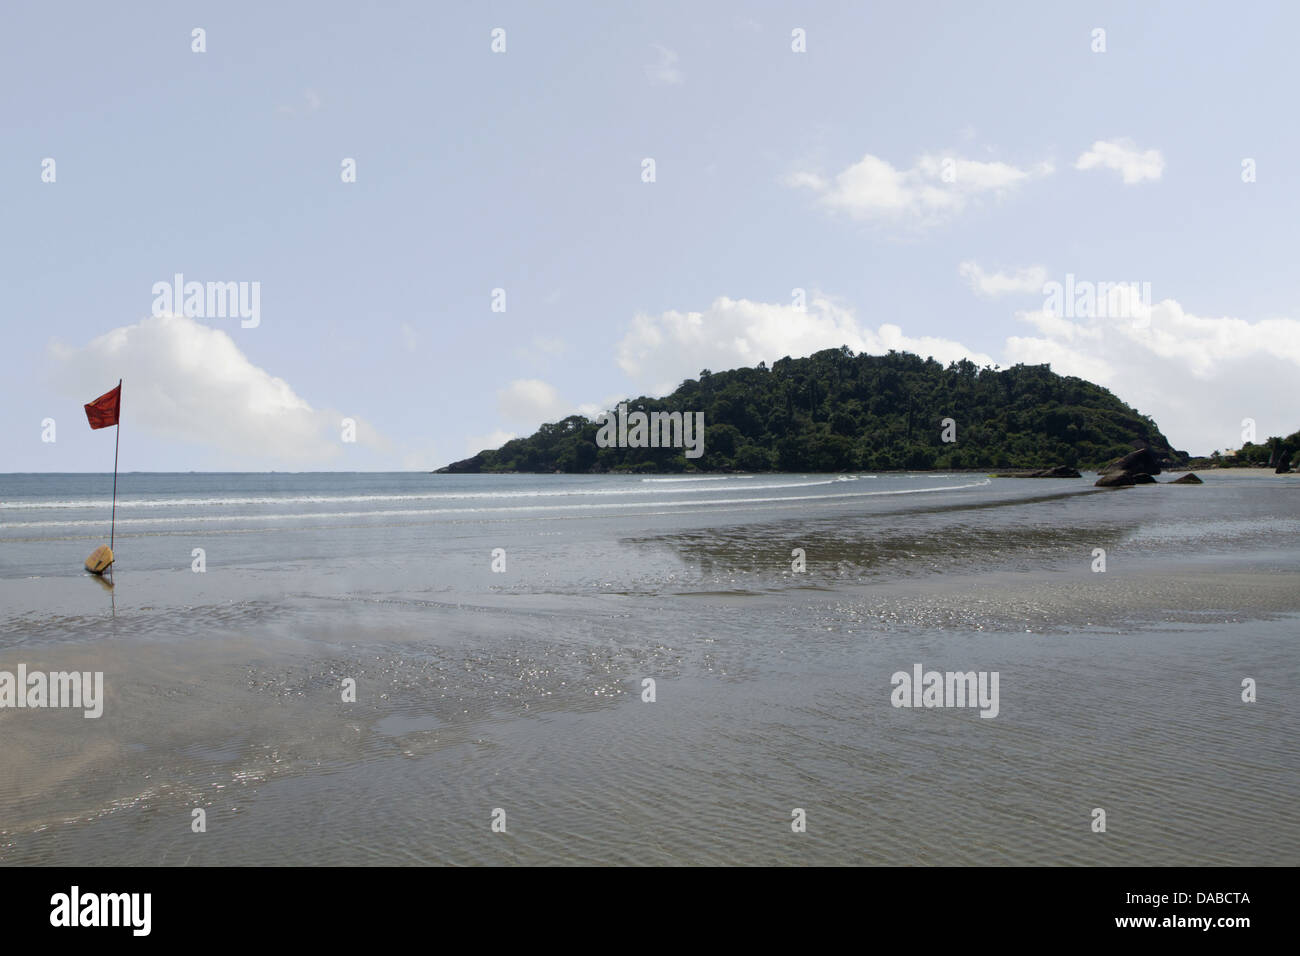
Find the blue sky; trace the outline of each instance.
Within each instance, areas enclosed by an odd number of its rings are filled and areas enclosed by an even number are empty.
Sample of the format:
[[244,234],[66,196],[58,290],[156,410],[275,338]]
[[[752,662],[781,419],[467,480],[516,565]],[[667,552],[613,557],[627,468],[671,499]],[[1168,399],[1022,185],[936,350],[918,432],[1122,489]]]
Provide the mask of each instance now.
[[[1131,4],[487,4],[95,4],[6,3],[0,35],[0,268],[4,330],[0,472],[105,470],[111,432],[89,432],[80,406],[124,377],[124,470],[433,468],[577,410],[593,411],[698,373],[841,345],[1037,362],[1097,380],[1158,421],[1176,446],[1199,454],[1240,444],[1243,418],[1255,420],[1260,438],[1300,428],[1300,307],[1294,262],[1299,208],[1294,4]],[[179,272],[189,281],[260,283],[260,322],[248,329],[233,317],[154,318],[153,285]],[[1151,307],[1116,317],[1044,315],[1043,283],[1149,282]],[[357,421],[357,442],[341,441],[341,418]],[[341,182],[343,159],[356,160],[356,182]],[[806,53],[791,50],[793,29],[806,30]],[[494,288],[506,290],[506,312],[491,311]],[[192,52],[193,28],[205,30],[206,52]],[[505,53],[489,49],[496,27],[505,29]],[[655,159],[655,182],[641,181],[644,158]],[[42,441],[44,418],[56,420],[56,441]],[[1242,160],[1255,160],[1255,182],[1242,182]],[[1093,29],[1105,29],[1105,52],[1093,52]],[[806,311],[791,306],[794,288],[806,289]],[[55,182],[42,182],[44,159],[55,160]]]

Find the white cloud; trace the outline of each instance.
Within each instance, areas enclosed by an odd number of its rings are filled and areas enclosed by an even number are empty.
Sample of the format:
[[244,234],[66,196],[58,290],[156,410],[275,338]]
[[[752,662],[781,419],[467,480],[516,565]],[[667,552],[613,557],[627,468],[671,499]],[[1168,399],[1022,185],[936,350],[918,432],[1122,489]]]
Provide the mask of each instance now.
[[979,294],[992,297],[1015,293],[1042,293],[1043,287],[1047,280],[1047,270],[1039,265],[1020,269],[1013,276],[1001,272],[987,273],[974,261],[966,261],[959,265],[959,274],[968,280],[973,290]]
[[874,330],[859,322],[852,312],[825,298],[814,296],[803,313],[788,305],[719,298],[704,312],[668,311],[656,316],[638,315],[617,347],[617,362],[639,388],[658,396],[672,391],[683,379],[695,377],[701,369],[723,370],[777,360],[785,356],[802,357],[822,349],[846,345],[854,350],[880,354],[890,349],[911,351],[946,363],[966,356],[981,365],[992,363],[992,359],[951,340],[930,337],[910,338],[898,326],[886,324]]
[[676,52],[657,44],[651,45],[657,52],[657,58],[654,62],[646,66],[646,74],[652,83],[659,85],[679,85],[684,83],[684,75],[678,66],[679,57]]
[[1294,384],[1300,376],[1300,320],[1270,319],[1252,322],[1232,317],[1203,317],[1187,312],[1179,302],[1167,298],[1132,317],[1068,319],[1040,311],[1018,313],[1017,317],[1035,326],[1036,336],[1007,338],[1005,362],[1050,363],[1057,373],[1079,376],[1111,389],[1124,401],[1153,418],[1176,446],[1199,453],[1239,444],[1240,420],[1246,417],[1255,418],[1261,435],[1288,434],[1300,426],[1295,411]]
[[606,396],[601,403],[580,403],[575,410],[589,419],[593,419],[598,415],[606,411],[615,409],[617,404],[633,396],[626,393],[615,393]]
[[1142,151],[1129,138],[1109,141],[1099,140],[1074,163],[1076,169],[1085,171],[1100,167],[1119,172],[1124,183],[1131,185],[1147,180],[1158,181],[1163,173],[1165,162],[1159,150],[1153,149]]
[[797,188],[810,188],[819,192],[827,190],[829,185],[826,179],[817,173],[802,171],[798,171],[789,175],[786,180],[787,185]]
[[406,351],[414,351],[420,346],[421,340],[420,336],[416,329],[409,322],[401,322],[399,330],[403,345]]
[[466,438],[465,449],[467,456],[472,456],[484,450],[495,450],[508,441],[518,436],[514,432],[498,429],[484,435]]
[[985,194],[1000,200],[1031,179],[1049,175],[1054,169],[1048,161],[1024,168],[1001,162],[982,162],[947,154],[923,154],[911,169],[897,169],[885,160],[870,154],[837,174],[832,181],[813,171],[798,170],[786,178],[787,185],[814,190],[823,205],[861,220],[908,222],[914,225],[928,225],[953,217]]
[[[1057,374],[1075,376],[1109,388],[1113,385],[1116,374],[1116,368],[1103,358],[1072,346],[1078,336],[1070,334],[1062,336],[1066,341],[1050,338],[1008,337],[1005,347],[1008,365],[1020,364],[1050,364]],[[1058,319],[1055,321],[1068,325],[1068,320]],[[1132,398],[1121,395],[1123,399],[1132,403]]]
[[[310,464],[331,462],[342,453],[340,412],[313,408],[283,380],[252,364],[226,332],[181,316],[162,315],[110,331],[78,349],[57,343],[51,347],[56,382],[70,397],[95,396],[104,390],[105,380],[123,378],[123,415],[131,424],[166,439],[182,441],[230,455],[241,464]],[[357,444],[386,448],[389,443],[355,415]]]
[[721,371],[847,345],[855,351],[879,354],[891,349],[933,357],[944,364],[966,357],[980,366],[1050,363],[1054,371],[1087,379],[1112,390],[1119,398],[1155,420],[1175,446],[1197,453],[1238,445],[1241,419],[1255,418],[1261,436],[1292,433],[1300,424],[1296,417],[1295,383],[1300,380],[1300,321],[1289,319],[1248,320],[1196,316],[1168,298],[1147,308],[1134,301],[1104,318],[1072,319],[1040,309],[1016,313],[1033,330],[1030,335],[1007,337],[1000,357],[978,353],[951,339],[910,335],[892,323],[870,328],[848,309],[824,297],[814,296],[804,313],[789,305],[720,298],[702,312],[668,311],[658,315],[637,315],[616,349],[617,362],[641,392],[664,395],[705,368]]
[[545,422],[554,422],[575,413],[574,406],[563,399],[552,385],[539,379],[515,379],[498,392],[498,412],[508,421],[535,426]]
[[1100,334],[1100,330],[1078,324],[1049,310],[1038,310],[1017,313],[1017,318],[1030,323],[1042,334],[1053,339],[1070,343],[1089,338],[1097,338]]

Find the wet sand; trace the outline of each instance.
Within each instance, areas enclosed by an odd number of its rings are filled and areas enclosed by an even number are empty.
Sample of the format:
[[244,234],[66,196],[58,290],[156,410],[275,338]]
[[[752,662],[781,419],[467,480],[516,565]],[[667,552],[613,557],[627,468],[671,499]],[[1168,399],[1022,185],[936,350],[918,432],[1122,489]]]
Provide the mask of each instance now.
[[[474,573],[410,572],[410,553],[363,556],[315,576],[291,556],[260,563],[243,559],[196,576],[181,566],[123,570],[114,596],[83,578],[0,579],[9,606],[1,666],[105,671],[105,717],[87,721],[80,712],[0,710],[0,862],[8,864],[492,864],[669,863],[1294,865],[1300,858],[1298,734],[1300,571],[1288,541],[1287,504],[1271,488],[1260,504],[1229,496],[1213,521],[1163,512],[1139,521],[1123,510],[1182,507],[1178,502],[1065,495],[1017,503],[913,501],[878,518],[804,507],[738,519],[733,510],[689,518],[492,525],[438,556],[459,567],[458,546],[479,557]],[[891,675],[921,662],[926,669],[1000,672],[1000,712],[993,720],[972,709],[901,709],[890,706]],[[489,542],[503,539],[517,578],[488,571]],[[791,546],[808,549],[809,572],[790,571]],[[1090,570],[1092,546],[1108,549],[1106,572]],[[807,833],[790,832],[793,808],[807,810]],[[1241,681],[1258,681],[1258,703],[1241,702]],[[1107,810],[1107,833],[1091,832],[1091,811]],[[207,833],[191,832],[193,809],[206,810]],[[506,834],[490,830],[494,809],[506,811]],[[357,681],[356,703],[341,701],[344,679]],[[644,678],[655,679],[656,701],[641,701]]]

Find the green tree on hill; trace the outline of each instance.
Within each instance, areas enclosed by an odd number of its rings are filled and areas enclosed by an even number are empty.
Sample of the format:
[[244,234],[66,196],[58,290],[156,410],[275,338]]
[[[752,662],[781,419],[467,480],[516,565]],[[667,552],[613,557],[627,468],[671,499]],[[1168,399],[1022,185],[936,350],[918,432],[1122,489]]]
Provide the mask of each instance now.
[[[825,350],[803,359],[784,358],[772,364],[723,372],[705,370],[664,398],[641,397],[628,401],[629,411],[703,412],[706,427],[703,457],[690,460],[677,448],[601,448],[596,445],[597,424],[579,415],[540,427],[536,433],[440,469],[446,473],[497,472],[881,471],[902,469],[1095,467],[1131,451],[1135,441],[1147,442],[1158,455],[1180,463],[1187,455],[1173,451],[1153,420],[1131,408],[1107,390],[1082,379],[1057,375],[1046,365],[1017,365],[1009,369],[979,368],[967,359],[944,366],[933,359],[893,350],[884,355],[856,354],[845,347]],[[941,419],[956,421],[956,442],[941,441]]]

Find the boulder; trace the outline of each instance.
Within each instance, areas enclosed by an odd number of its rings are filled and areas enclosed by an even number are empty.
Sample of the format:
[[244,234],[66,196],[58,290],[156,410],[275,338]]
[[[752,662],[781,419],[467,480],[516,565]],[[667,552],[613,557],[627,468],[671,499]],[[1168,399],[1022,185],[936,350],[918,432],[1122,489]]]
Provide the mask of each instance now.
[[1098,487],[1113,487],[1132,486],[1136,483],[1132,475],[1126,474],[1104,474],[1093,484]]
[[1193,473],[1189,472],[1168,483],[1179,484],[1203,484],[1203,480]]
[[1100,469],[1102,474],[1111,474],[1118,473],[1131,475],[1141,473],[1148,475],[1155,475],[1161,472],[1160,462],[1150,448],[1143,446],[1111,462]]
[[1135,485],[1148,484],[1152,484],[1157,483],[1154,477],[1148,474],[1139,472],[1131,476]]

